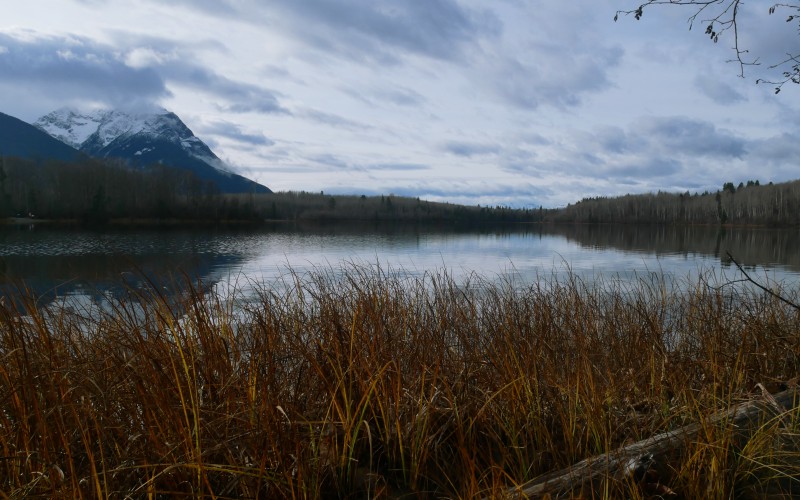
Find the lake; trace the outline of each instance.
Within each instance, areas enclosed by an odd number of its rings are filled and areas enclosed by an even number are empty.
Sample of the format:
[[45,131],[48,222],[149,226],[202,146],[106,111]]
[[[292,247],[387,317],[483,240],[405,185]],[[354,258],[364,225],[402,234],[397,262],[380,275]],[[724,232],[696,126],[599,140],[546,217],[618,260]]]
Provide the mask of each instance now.
[[22,283],[46,301],[65,296],[100,300],[125,286],[140,286],[147,280],[166,284],[185,275],[200,279],[207,285],[248,287],[254,283],[277,284],[291,271],[300,275],[318,269],[338,269],[345,265],[380,266],[384,270],[413,276],[445,270],[459,281],[475,273],[483,278],[525,284],[540,279],[564,278],[571,273],[588,280],[631,280],[657,273],[679,280],[696,278],[700,272],[721,281],[742,278],[726,256],[728,251],[755,276],[794,285],[800,276],[800,232],[796,229],[765,229],[607,225],[536,225],[472,228],[449,225],[407,225],[368,223],[288,224],[242,227],[88,230],[38,225],[12,225],[0,228],[0,286],[5,293]]

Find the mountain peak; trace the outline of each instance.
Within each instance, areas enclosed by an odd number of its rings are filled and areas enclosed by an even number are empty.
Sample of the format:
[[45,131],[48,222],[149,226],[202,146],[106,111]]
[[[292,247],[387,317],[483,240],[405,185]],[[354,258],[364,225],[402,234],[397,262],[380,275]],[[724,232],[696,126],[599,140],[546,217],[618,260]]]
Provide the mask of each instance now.
[[55,138],[79,150],[84,141],[97,130],[101,118],[95,113],[82,113],[74,108],[64,107],[39,118],[33,125],[43,131]]
[[92,156],[121,158],[136,166],[144,166],[152,164],[162,164],[191,170],[202,179],[215,181],[223,192],[269,192],[267,188],[237,175],[204,143],[189,129],[175,113],[162,109],[145,112],[114,109],[100,109],[89,112],[82,112],[69,108],[62,108],[39,118],[33,125],[52,136]]

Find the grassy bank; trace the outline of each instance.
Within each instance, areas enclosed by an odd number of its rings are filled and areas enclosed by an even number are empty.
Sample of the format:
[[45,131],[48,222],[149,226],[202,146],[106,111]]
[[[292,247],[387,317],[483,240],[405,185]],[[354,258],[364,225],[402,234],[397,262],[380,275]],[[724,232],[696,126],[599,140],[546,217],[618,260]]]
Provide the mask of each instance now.
[[37,308],[33,300],[2,303],[0,322],[0,497],[109,497],[206,496],[210,498],[261,498],[468,497],[497,495],[509,487],[620,446],[689,423],[701,423],[702,431],[648,482],[608,480],[597,493],[601,496],[645,497],[669,492],[649,489],[654,482],[685,498],[757,496],[798,487],[800,416],[796,411],[766,422],[746,441],[725,424],[707,424],[710,415],[751,397],[757,384],[772,385],[796,376],[800,365],[800,313],[770,296],[734,286],[712,288],[699,281],[683,293],[671,293],[659,278],[628,285],[550,279],[520,290],[474,277],[470,282],[456,282],[444,274],[414,278],[353,266],[340,273],[324,269],[312,276],[292,276],[279,287],[260,286],[258,298],[237,307],[220,296],[201,296],[190,287],[178,302],[154,290],[139,291],[101,315],[87,316],[61,307]]

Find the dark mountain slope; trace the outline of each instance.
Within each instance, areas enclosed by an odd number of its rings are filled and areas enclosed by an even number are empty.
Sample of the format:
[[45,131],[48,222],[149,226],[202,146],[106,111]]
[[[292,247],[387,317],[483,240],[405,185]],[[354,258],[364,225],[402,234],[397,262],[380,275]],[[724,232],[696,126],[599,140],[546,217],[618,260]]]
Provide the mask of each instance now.
[[81,153],[74,148],[54,138],[30,124],[0,112],[0,156],[14,156],[29,159],[55,159],[65,161],[75,160]]

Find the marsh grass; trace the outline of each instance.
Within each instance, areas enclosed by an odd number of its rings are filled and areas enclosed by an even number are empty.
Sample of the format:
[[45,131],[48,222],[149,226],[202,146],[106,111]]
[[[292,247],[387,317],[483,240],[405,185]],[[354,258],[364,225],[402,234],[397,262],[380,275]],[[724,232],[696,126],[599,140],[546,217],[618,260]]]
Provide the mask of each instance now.
[[800,365],[800,314],[774,297],[739,286],[713,288],[702,279],[673,288],[663,277],[646,277],[629,284],[554,277],[523,287],[473,276],[457,281],[444,272],[413,277],[379,268],[355,265],[286,277],[280,286],[255,285],[255,296],[243,301],[185,281],[178,299],[153,285],[90,315],[60,306],[41,307],[24,294],[0,308],[0,497],[125,498],[201,497],[218,498],[368,498],[496,496],[537,476],[688,423],[701,423],[701,434],[658,471],[657,482],[669,489],[653,490],[636,480],[608,480],[584,496],[645,498],[671,491],[685,498],[741,497],[797,492],[800,469],[800,416],[796,410],[768,417],[753,435],[743,440],[731,426],[710,423],[710,415],[753,397],[758,383],[769,387],[797,376]]

